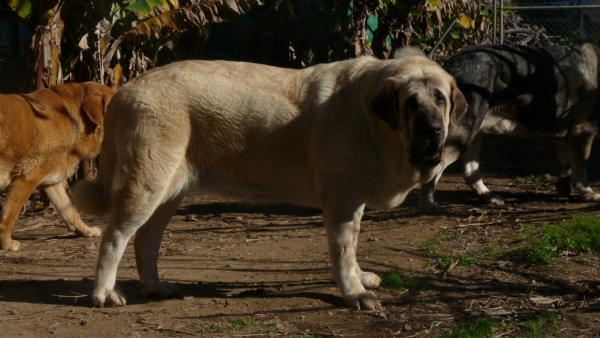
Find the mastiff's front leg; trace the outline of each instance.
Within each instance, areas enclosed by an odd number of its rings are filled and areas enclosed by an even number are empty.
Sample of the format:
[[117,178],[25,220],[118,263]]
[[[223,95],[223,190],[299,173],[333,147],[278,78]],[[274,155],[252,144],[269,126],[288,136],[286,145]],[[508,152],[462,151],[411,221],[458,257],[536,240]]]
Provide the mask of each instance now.
[[[371,273],[362,272],[356,260],[356,249],[360,227],[360,222],[365,204],[351,203],[344,198],[334,199],[327,197],[322,200],[323,216],[327,234],[330,257],[332,265],[334,279],[341,290],[342,296],[347,305],[354,308],[370,310],[380,309],[381,305],[374,292],[366,291],[365,287],[377,287],[380,281],[379,277]],[[338,196],[348,197],[344,193]]]

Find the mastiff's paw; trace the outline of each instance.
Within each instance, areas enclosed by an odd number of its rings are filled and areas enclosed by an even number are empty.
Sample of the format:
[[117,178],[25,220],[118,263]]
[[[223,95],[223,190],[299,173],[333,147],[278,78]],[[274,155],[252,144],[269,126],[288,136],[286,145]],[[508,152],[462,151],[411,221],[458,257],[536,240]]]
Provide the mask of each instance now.
[[142,291],[144,295],[148,297],[161,298],[173,297],[179,294],[179,289],[174,285],[166,281],[162,281],[157,284],[150,285],[146,284],[142,287]]
[[378,287],[381,283],[381,278],[377,275],[375,273],[367,272],[361,272],[359,276],[360,281],[362,285],[366,288],[374,288]]
[[442,207],[437,203],[433,202],[428,204],[421,205],[419,210],[421,214],[426,215],[438,215],[443,213],[444,211]]
[[562,176],[558,178],[558,179],[555,183],[555,187],[559,196],[566,197],[570,195],[572,187],[571,186],[571,177],[567,176]]
[[119,290],[115,289],[110,290],[108,289],[102,289],[100,290],[94,290],[93,294],[92,299],[94,306],[99,307],[103,307],[122,306],[126,305],[126,300],[123,294]]
[[580,194],[582,199],[587,202],[600,202],[600,195],[599,193],[587,192],[581,192]]
[[344,299],[346,303],[349,307],[356,308],[360,310],[381,310],[382,306],[374,292],[365,291],[358,294],[354,294],[345,296]]
[[497,206],[501,206],[505,205],[504,199],[500,196],[498,195],[494,195],[490,192],[480,197],[481,201],[486,204],[496,205]]

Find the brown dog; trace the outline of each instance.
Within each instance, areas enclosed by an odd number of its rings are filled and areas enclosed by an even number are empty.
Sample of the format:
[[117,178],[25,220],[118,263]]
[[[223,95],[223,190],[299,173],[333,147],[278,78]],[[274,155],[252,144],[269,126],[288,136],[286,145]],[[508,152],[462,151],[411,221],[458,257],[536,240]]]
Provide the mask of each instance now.
[[88,227],[80,218],[69,198],[63,185],[66,179],[74,174],[78,163],[83,159],[93,158],[99,154],[103,133],[103,121],[107,106],[114,93],[109,87],[96,83],[95,82],[65,84],[23,95],[0,95],[0,189],[6,190],[7,194],[3,207],[0,227],[1,247],[7,250],[19,250],[20,243],[11,239],[11,230],[22,207],[36,187],[40,187],[46,194],[68,226],[68,230],[85,237],[97,237],[102,233],[98,227]]

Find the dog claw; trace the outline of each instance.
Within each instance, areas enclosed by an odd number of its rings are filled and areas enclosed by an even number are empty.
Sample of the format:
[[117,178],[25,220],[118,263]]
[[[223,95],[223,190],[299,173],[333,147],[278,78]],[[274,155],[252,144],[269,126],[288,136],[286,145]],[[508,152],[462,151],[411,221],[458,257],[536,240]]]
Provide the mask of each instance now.
[[102,292],[94,292],[93,299],[92,299],[94,306],[99,307],[126,306],[126,300],[123,294],[118,290],[112,290],[105,290]]
[[368,291],[365,291],[357,295],[351,295],[344,297],[346,304],[350,307],[355,308],[359,310],[380,310],[383,308],[376,295],[372,292]]

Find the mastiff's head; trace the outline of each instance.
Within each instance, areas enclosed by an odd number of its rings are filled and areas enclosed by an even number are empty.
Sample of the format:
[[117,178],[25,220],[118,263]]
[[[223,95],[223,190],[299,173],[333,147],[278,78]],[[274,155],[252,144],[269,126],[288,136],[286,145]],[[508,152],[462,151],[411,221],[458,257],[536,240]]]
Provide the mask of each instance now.
[[467,103],[464,96],[457,87],[455,80],[436,63],[426,58],[422,51],[409,47],[401,49],[395,53],[393,62],[386,68],[384,76],[374,97],[371,102],[372,109],[380,118],[388,123],[393,131],[399,131],[405,147],[410,153],[410,160],[413,165],[423,166],[434,166],[440,163],[445,139],[448,134],[448,128],[450,123],[467,110]]

